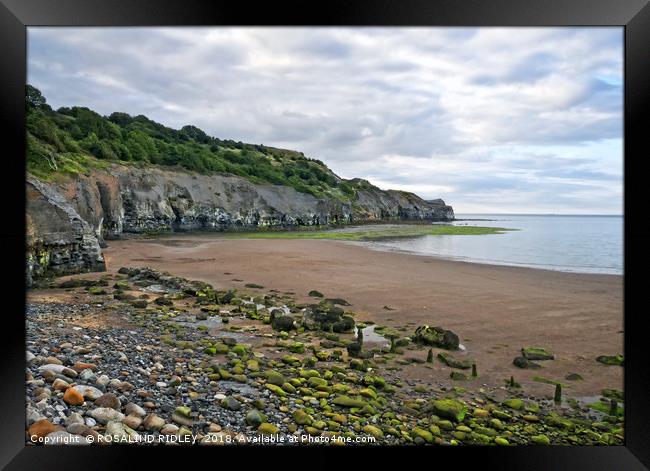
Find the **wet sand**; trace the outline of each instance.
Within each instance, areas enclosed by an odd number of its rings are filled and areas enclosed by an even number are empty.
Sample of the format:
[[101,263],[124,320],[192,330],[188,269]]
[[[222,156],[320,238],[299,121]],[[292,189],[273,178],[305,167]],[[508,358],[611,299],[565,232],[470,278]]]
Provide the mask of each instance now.
[[[356,318],[396,327],[409,327],[409,332],[421,324],[438,325],[456,332],[467,349],[466,356],[476,360],[480,376],[462,386],[499,385],[512,375],[532,394],[552,395],[554,387],[531,380],[537,375],[567,383],[566,393],[575,396],[599,394],[602,388],[623,389],[623,367],[602,365],[594,360],[598,356],[623,353],[623,276],[575,274],[525,268],[475,264],[415,255],[374,251],[356,243],[320,240],[258,240],[230,239],[202,235],[175,235],[157,239],[141,239],[110,241],[104,252],[109,272],[115,272],[122,266],[148,266],[180,276],[209,282],[218,289],[231,288],[245,289],[246,282],[264,286],[263,292],[273,289],[283,292],[294,292],[298,301],[310,301],[307,292],[317,289],[327,297],[343,298],[353,305],[348,308],[357,313]],[[542,369],[522,370],[511,365],[522,346],[540,346],[554,351],[556,360],[540,362]],[[437,365],[432,369],[405,367],[405,376],[417,379],[426,374],[439,381],[448,381],[448,370]],[[568,381],[563,378],[570,373],[579,373],[584,381]]]

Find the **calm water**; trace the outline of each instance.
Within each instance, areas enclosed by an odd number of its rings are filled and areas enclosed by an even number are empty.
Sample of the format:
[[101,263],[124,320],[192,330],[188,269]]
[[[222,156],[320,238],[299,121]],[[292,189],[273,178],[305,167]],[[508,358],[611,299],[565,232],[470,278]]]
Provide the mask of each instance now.
[[393,250],[481,263],[521,266],[573,272],[623,274],[623,216],[488,215],[457,214],[454,225],[470,225],[512,228],[520,230],[501,234],[473,236],[427,236],[369,242],[372,248],[383,250]]

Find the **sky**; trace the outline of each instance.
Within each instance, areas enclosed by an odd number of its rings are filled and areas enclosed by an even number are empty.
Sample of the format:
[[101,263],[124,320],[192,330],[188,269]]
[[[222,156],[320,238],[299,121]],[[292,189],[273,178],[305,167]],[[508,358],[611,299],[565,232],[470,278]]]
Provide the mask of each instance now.
[[41,90],[52,107],[86,106],[104,115],[117,111],[146,116],[175,129],[191,123],[215,137],[297,150],[326,163],[335,173],[344,178],[363,177],[381,188],[413,191],[425,199],[442,198],[458,213],[623,214],[623,28],[71,28],[29,27],[28,32],[28,82]]

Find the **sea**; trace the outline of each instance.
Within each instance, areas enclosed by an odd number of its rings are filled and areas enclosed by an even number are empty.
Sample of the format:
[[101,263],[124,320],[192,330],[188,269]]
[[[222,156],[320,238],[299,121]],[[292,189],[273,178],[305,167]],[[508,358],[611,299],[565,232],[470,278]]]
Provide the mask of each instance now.
[[528,267],[569,272],[623,275],[623,246],[624,224],[623,216],[599,215],[533,215],[511,214],[457,214],[453,225],[467,225],[501,227],[517,230],[499,234],[481,235],[422,236],[406,238],[377,240],[365,243],[374,249],[403,252],[477,263]]

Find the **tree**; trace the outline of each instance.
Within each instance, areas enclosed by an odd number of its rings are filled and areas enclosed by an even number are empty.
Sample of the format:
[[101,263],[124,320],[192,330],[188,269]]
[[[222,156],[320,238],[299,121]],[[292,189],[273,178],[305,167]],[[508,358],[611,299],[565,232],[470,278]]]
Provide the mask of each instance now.
[[26,108],[33,108],[42,109],[48,111],[52,111],[51,107],[46,103],[46,99],[38,89],[28,84],[26,87]]

